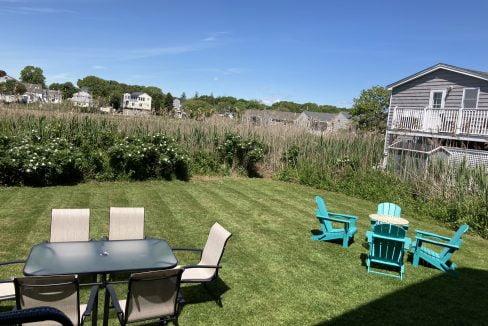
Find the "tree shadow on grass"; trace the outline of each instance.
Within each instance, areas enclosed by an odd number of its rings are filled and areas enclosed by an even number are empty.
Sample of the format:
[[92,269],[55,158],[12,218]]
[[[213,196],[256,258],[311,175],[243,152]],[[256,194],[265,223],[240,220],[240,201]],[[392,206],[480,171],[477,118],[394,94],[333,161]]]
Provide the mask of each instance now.
[[384,324],[407,325],[421,325],[425,324],[436,325],[478,325],[486,323],[488,319],[488,299],[487,295],[488,283],[488,271],[465,268],[460,268],[458,277],[444,273],[430,279],[417,283],[368,303],[331,320],[322,322],[315,325],[379,325]]

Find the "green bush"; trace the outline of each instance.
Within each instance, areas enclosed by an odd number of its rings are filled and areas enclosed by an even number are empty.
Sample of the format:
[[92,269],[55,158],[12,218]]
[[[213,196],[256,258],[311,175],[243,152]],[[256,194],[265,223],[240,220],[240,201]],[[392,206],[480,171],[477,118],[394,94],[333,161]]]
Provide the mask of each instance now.
[[263,143],[252,137],[246,139],[237,134],[227,132],[222,141],[216,140],[216,147],[220,157],[221,161],[234,169],[237,168],[242,168],[251,178],[259,175],[257,171],[257,164],[263,160],[266,151],[266,147]]

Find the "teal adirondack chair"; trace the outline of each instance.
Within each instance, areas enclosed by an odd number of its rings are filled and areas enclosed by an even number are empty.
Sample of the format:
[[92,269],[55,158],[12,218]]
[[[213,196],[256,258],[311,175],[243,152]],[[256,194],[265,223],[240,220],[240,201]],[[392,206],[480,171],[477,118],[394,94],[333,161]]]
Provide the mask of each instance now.
[[[377,214],[394,216],[396,217],[400,217],[401,215],[401,207],[393,203],[389,203],[386,202],[378,204],[377,210]],[[371,220],[371,226],[374,227],[377,223],[376,221]],[[408,229],[408,225],[406,228],[405,227],[403,228]]]
[[[404,271],[404,256],[411,243],[411,239],[406,236],[406,230],[401,227],[389,224],[378,224],[374,226],[372,231],[368,231],[366,234],[369,246],[369,254],[366,263],[367,263],[368,273],[374,273],[398,278],[403,279]],[[399,276],[389,273],[376,271],[372,270],[372,263],[396,267],[400,269]]]
[[[467,224],[463,224],[451,238],[427,232],[416,230],[416,240],[412,248],[413,258],[413,266],[418,267],[419,261],[421,259],[442,271],[454,273],[457,266],[456,264],[450,261],[450,259],[455,251],[459,249],[462,243],[462,236],[468,231],[469,227]],[[445,248],[439,252],[425,246],[424,243],[427,243]],[[438,241],[440,240],[445,241],[445,242]]]
[[393,203],[389,203],[385,202],[386,203],[381,203],[378,205],[377,212],[378,214],[387,215],[398,217],[402,216],[401,215],[401,207]]
[[[316,216],[320,223],[321,227],[322,233],[318,235],[313,235],[310,237],[314,240],[319,240],[326,241],[338,239],[343,239],[343,247],[348,248],[350,239],[354,239],[354,235],[357,231],[355,224],[357,217],[349,215],[333,213],[327,211],[327,207],[322,197],[316,195],[315,200],[317,205]],[[331,222],[335,222],[343,224],[343,227],[339,228],[334,228]]]

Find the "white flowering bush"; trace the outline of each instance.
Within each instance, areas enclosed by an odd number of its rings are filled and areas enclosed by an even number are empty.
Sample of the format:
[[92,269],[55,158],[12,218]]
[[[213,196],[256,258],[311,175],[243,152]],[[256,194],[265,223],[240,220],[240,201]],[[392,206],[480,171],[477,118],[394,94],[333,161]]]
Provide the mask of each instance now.
[[9,185],[47,186],[52,185],[77,183],[85,179],[110,180],[117,179],[131,179],[142,180],[150,178],[161,178],[170,179],[174,177],[184,180],[189,178],[187,155],[176,145],[174,140],[161,134],[142,137],[123,137],[119,134],[115,134],[101,142],[82,141],[78,138],[70,142],[67,138],[49,136],[43,137],[35,129],[24,137],[16,137],[0,136],[0,184]]
[[188,176],[188,158],[173,139],[161,134],[144,137],[126,137],[117,141],[108,151],[110,165],[115,174],[118,176],[124,175],[132,179],[136,179],[141,180],[151,178],[161,178],[170,179],[174,176],[179,179],[187,180]]
[[79,151],[70,143],[66,139],[60,138],[53,138],[45,141],[39,136],[34,134],[29,137],[20,138],[14,137],[2,137],[0,144],[0,183],[7,185],[24,185],[39,186],[74,183],[78,182],[83,178],[82,163],[82,158]]

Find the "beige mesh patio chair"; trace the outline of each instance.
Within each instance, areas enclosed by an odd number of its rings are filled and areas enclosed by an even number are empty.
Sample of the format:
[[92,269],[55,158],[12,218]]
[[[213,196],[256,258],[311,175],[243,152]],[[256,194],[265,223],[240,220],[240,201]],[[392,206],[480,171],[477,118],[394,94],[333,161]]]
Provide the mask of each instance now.
[[[0,279],[0,301],[11,300],[15,299],[15,293],[14,280],[13,278],[10,278],[6,279]],[[15,264],[24,264],[26,260],[12,260],[10,261],[0,262],[0,266],[3,266]]]
[[132,274],[129,280],[128,287],[128,294],[126,300],[118,300],[116,293],[112,285],[108,284],[106,289],[110,297],[118,318],[121,325],[153,319],[157,319],[165,323],[171,320],[174,324],[178,325],[178,316],[180,305],[179,294],[182,269],[169,269],[171,270],[152,271]]
[[110,207],[110,214],[109,240],[133,240],[144,239],[144,217],[145,213],[144,208],[115,207],[114,207]]
[[181,279],[182,283],[202,283],[209,292],[215,297],[218,304],[221,305],[220,296],[215,296],[206,285],[218,278],[218,271],[221,267],[220,262],[222,258],[226,245],[232,234],[225,229],[220,224],[215,223],[210,230],[208,238],[204,248],[203,249],[183,248],[173,248],[173,250],[192,251],[201,253],[199,264],[193,265],[180,266],[184,269],[184,271]]
[[[90,296],[87,304],[80,304],[80,295],[78,279],[76,275],[61,275],[57,276],[38,276],[17,278],[14,280],[16,295],[16,299],[17,309],[26,309],[38,307],[52,307],[57,309],[64,313],[71,321],[75,325],[83,325],[86,318],[92,314],[92,324],[96,326],[97,318],[98,290],[100,288],[96,285],[92,286]],[[34,323],[31,325],[58,325],[57,323],[47,322],[42,322],[38,323]]]
[[81,241],[89,241],[89,227],[90,209],[52,209],[51,234],[50,242],[58,242]]

